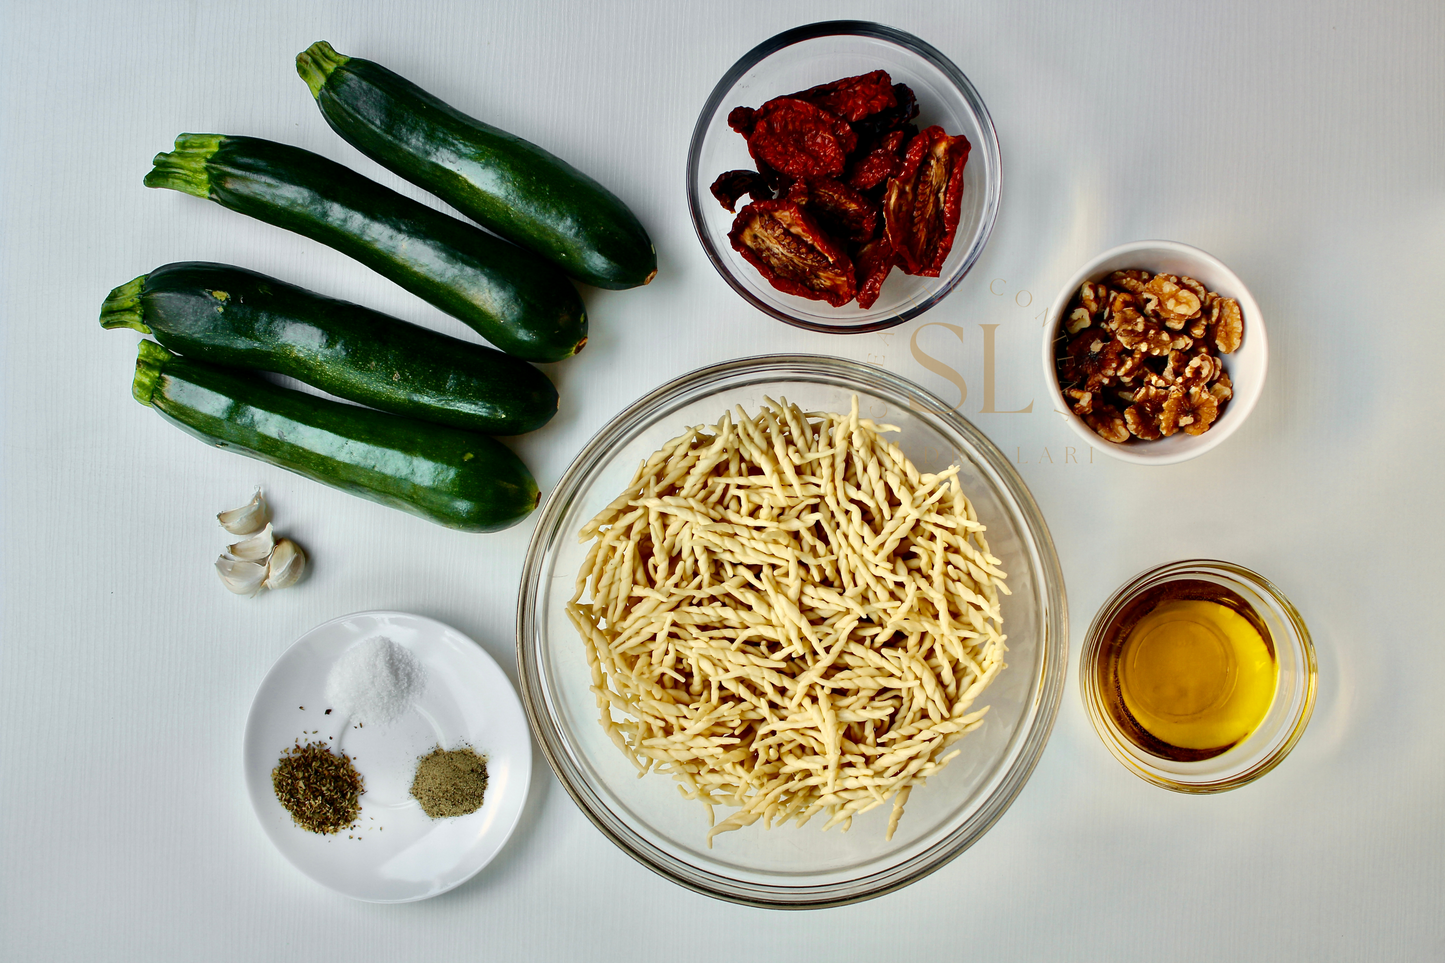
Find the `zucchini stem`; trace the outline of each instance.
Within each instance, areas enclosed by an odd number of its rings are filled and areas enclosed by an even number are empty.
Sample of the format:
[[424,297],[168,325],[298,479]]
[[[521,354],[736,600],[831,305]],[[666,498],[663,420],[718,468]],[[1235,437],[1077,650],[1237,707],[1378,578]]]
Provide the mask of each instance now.
[[166,364],[174,358],[173,354],[155,342],[143,339],[139,344],[136,370],[132,387],[132,393],[136,400],[145,406],[152,406],[152,398],[159,378]]
[[154,168],[143,178],[146,187],[173,189],[205,199],[210,195],[210,179],[206,164],[219,148],[225,139],[223,135],[184,133],[176,138],[173,152],[157,154],[153,161]]
[[147,275],[143,275],[113,289],[104,301],[99,319],[102,327],[108,329],[123,327],[131,328],[144,334],[151,334],[152,330],[143,322],[143,309],[140,301]]
[[346,63],[351,58],[337,53],[327,41],[318,41],[296,56],[296,65],[298,73],[309,87],[314,97],[320,98],[321,88],[334,70]]

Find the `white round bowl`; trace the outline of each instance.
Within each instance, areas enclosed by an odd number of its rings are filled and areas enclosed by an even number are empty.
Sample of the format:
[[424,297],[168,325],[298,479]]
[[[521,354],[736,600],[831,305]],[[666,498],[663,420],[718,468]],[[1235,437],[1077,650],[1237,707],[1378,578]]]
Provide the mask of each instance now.
[[[1265,326],[1259,306],[1238,276],[1218,259],[1192,246],[1168,240],[1142,240],[1115,247],[1090,260],[1063,286],[1050,308],[1042,344],[1042,357],[1045,379],[1056,409],[1067,413],[1069,426],[1092,447],[1112,457],[1137,464],[1168,465],[1194,458],[1216,447],[1237,430],[1256,405],[1263,388],[1268,361],[1268,346]],[[1234,298],[1239,303],[1244,321],[1243,342],[1237,351],[1220,357],[1232,382],[1234,395],[1210,429],[1201,435],[1178,434],[1152,441],[1133,439],[1123,443],[1108,442],[1091,429],[1082,418],[1074,414],[1059,385],[1055,359],[1055,346],[1068,305],[1084,281],[1097,281],[1122,268],[1190,276],[1224,297]]]

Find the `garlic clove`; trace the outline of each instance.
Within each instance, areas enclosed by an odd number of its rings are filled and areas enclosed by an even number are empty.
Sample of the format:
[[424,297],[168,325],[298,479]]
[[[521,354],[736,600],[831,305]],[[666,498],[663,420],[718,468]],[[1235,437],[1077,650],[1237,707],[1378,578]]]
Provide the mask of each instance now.
[[236,594],[254,597],[261,589],[266,578],[267,566],[259,562],[234,558],[223,554],[215,561],[216,568],[223,583],[228,590]]
[[217,515],[218,520],[225,530],[233,535],[246,536],[256,534],[266,526],[270,519],[269,508],[259,488],[249,503],[239,508],[222,512]]
[[305,552],[293,541],[287,538],[282,538],[277,541],[266,567],[265,587],[275,590],[289,587],[297,582],[305,570],[307,559]]
[[271,554],[275,544],[272,525],[268,523],[261,531],[250,537],[229,546],[227,552],[233,557],[240,560],[253,561],[264,563]]

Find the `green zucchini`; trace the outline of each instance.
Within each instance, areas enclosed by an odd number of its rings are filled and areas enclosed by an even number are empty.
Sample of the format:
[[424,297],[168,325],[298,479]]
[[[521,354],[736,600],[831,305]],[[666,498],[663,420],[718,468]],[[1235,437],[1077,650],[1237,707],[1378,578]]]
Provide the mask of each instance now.
[[331,393],[375,408],[489,434],[514,435],[540,428],[557,412],[558,394],[546,376],[528,363],[483,346],[465,342],[357,305],[331,299],[239,267],[201,262],[168,263],[113,290],[103,305],[100,322],[105,328],[128,327],[152,336],[167,348],[193,358],[226,366],[263,369],[292,377]]
[[649,283],[657,272],[656,251],[644,228],[623,202],[596,181],[545,150],[514,135],[467,116],[378,63],[340,55],[323,40],[297,56],[297,71],[309,86],[327,122],[342,137],[373,160],[437,196],[487,228],[548,259],[578,281],[603,288],[622,289]]
[[133,385],[134,397],[183,429],[214,446],[243,453],[351,493],[425,517],[440,524],[465,531],[495,531],[517,523],[535,508],[541,497],[531,472],[509,448],[488,436],[320,398],[273,384],[252,373],[224,368],[176,356],[153,341],[141,341]]
[[560,271],[526,251],[376,183],[335,162],[305,150],[260,139],[209,134],[181,134],[173,152],[158,154],[144,184],[190,193],[336,248],[474,328],[497,348],[530,361],[559,361],[576,353],[586,341],[586,315],[580,296]]

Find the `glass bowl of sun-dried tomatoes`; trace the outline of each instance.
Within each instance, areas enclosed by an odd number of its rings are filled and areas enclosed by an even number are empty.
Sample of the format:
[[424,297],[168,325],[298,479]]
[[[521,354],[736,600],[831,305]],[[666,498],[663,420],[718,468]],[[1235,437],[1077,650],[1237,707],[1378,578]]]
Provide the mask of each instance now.
[[725,281],[747,301],[771,316],[804,329],[834,333],[859,333],[891,327],[923,314],[952,290],[980,256],[994,225],[1000,197],[1000,156],[995,128],[981,97],[957,66],[931,45],[902,31],[866,21],[838,21],[802,26],[777,35],[748,52],[720,79],[698,117],[688,156],[688,197],[694,225],[707,255]]

